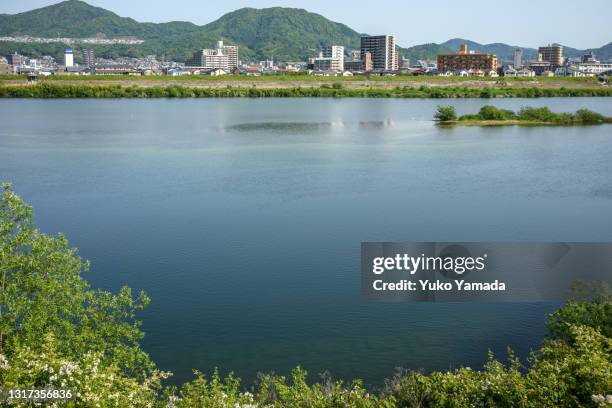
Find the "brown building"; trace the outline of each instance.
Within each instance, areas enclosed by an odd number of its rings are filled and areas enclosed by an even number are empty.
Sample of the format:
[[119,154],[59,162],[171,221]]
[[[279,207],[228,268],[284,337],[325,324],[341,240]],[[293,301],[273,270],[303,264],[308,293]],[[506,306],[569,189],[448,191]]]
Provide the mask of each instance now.
[[548,62],[554,65],[561,66],[564,62],[563,51],[563,47],[559,45],[547,45],[549,46],[539,47],[538,50],[538,62]]
[[460,47],[460,52],[457,54],[442,54],[437,56],[437,66],[439,72],[470,70],[480,70],[485,71],[496,70],[498,66],[497,56],[494,54],[489,54],[469,53],[467,44],[462,44]]

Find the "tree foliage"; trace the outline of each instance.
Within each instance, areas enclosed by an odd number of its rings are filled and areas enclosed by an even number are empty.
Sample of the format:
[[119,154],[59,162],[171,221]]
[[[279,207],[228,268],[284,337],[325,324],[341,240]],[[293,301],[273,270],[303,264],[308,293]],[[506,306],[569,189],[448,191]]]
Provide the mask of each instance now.
[[435,114],[434,117],[435,120],[442,122],[456,121],[457,119],[457,114],[455,108],[452,106],[438,106]]
[[134,298],[130,288],[124,286],[118,294],[92,289],[81,274],[89,269],[89,264],[80,258],[76,249],[69,246],[66,238],[60,234],[52,236],[40,232],[34,225],[31,207],[27,205],[13,191],[9,184],[4,184],[0,205],[0,353],[10,356],[15,351],[25,347],[41,352],[41,339],[53,335],[58,352],[70,358],[79,358],[88,352],[100,353],[103,362],[113,363],[127,375],[142,379],[155,367],[139,344],[143,334],[135,314],[150,301],[143,292]]

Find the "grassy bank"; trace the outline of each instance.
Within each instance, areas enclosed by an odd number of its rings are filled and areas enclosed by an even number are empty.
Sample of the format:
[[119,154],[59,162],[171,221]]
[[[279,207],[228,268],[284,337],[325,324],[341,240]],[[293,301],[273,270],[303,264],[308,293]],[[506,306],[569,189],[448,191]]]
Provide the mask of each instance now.
[[45,82],[34,85],[0,84],[0,97],[7,98],[167,98],[171,97],[186,98],[230,97],[362,97],[389,98],[488,98],[511,97],[525,98],[546,97],[589,97],[596,96],[603,97],[612,96],[612,88],[603,86],[575,88],[557,87],[548,88],[530,87],[522,87],[518,88],[502,86],[481,87],[459,86],[436,87],[423,85],[418,87],[408,86],[401,86],[382,88],[367,86],[359,88],[347,88],[341,83],[324,84],[317,87],[302,87],[298,86],[269,88],[240,86],[212,87],[198,87],[178,85],[154,86],[127,86],[112,84],[70,84],[58,82]]
[[458,117],[453,106],[439,106],[434,118],[440,125],[447,126],[463,125],[468,126],[498,126],[513,125],[536,126],[561,126],[584,125],[594,125],[612,123],[612,118],[586,109],[581,109],[573,113],[556,113],[551,111],[546,107],[537,108],[531,107],[523,107],[517,112],[505,109],[501,109],[490,105],[484,105],[477,114],[467,114]]
[[[119,75],[52,75],[40,78],[46,81],[62,82],[60,81],[101,82],[124,80],[139,82],[145,81],[168,82],[186,81],[197,82],[220,82],[239,81],[258,82],[275,81],[292,82],[296,81],[305,82],[340,82],[361,81],[384,82],[413,82],[417,83],[440,82],[448,82],[463,83],[475,81],[493,83],[563,83],[569,86],[573,84],[595,84],[599,82],[597,78],[591,77],[574,78],[570,77],[520,77],[516,78],[510,77],[457,77],[403,75],[389,76],[373,76],[357,75],[344,77],[318,76],[301,73],[293,73],[291,74],[267,74],[259,76],[233,75],[214,76],[198,75],[179,76],[161,75],[142,76],[138,75],[131,76]],[[0,75],[0,80],[7,81],[26,80],[28,75]]]

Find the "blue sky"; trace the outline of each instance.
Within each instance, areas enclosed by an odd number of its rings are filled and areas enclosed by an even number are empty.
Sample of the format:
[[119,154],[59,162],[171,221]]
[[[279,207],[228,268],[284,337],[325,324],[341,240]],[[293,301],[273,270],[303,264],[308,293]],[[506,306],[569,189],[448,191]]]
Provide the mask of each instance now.
[[[374,34],[387,33],[396,34],[399,45],[408,46],[430,42],[442,42],[451,38],[461,37],[483,43],[498,42],[531,47],[555,42],[578,48],[598,47],[612,41],[612,26],[609,19],[611,9],[609,0],[595,0],[576,2],[554,0],[512,0],[508,1],[488,0],[428,0],[381,0],[364,2],[339,0],[256,0],[248,1],[228,0],[218,1],[184,0],[173,2],[154,0],[87,0],[90,4],[106,8],[122,16],[131,17],[139,21],[162,22],[176,20],[190,21],[201,25],[212,21],[226,13],[242,7],[254,7],[258,8],[276,6],[304,8],[345,24],[358,31]],[[0,4],[0,13],[16,13],[59,2],[57,0],[3,0]]]

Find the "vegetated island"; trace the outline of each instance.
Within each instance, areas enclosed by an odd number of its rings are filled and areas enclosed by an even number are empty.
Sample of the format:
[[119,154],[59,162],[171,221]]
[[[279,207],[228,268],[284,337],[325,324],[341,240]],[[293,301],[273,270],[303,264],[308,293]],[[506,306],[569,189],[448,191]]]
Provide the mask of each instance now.
[[486,105],[481,108],[477,114],[469,114],[458,116],[453,106],[438,106],[434,119],[439,125],[444,126],[464,125],[469,126],[502,126],[511,125],[534,126],[562,126],[585,125],[594,125],[612,123],[612,118],[586,109],[580,109],[573,113],[557,113],[553,112],[547,107],[523,107],[517,112],[505,109],[501,109],[491,105]]

